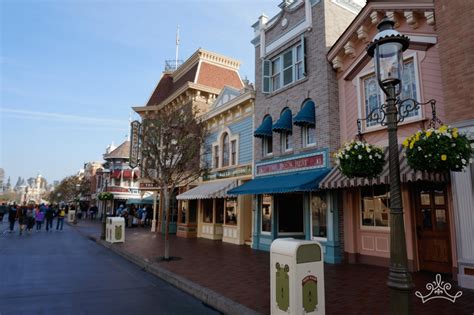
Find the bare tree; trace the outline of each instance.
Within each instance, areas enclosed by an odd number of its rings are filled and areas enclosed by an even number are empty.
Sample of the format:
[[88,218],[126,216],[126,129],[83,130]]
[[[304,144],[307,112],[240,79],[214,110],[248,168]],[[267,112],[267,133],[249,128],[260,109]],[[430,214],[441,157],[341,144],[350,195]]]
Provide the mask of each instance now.
[[[84,195],[90,192],[90,180],[78,175],[74,175],[66,177],[60,183],[54,190],[50,192],[48,200],[52,203],[58,203],[62,201],[70,202],[78,197],[78,195]],[[77,185],[80,185],[79,190],[77,189]]]
[[204,152],[203,148],[206,132],[197,119],[198,113],[197,108],[166,106],[143,120],[142,124],[141,139],[142,143],[141,156],[142,177],[154,183],[161,191],[163,198],[163,209],[166,214],[165,233],[165,247],[164,260],[170,259],[169,250],[169,240],[170,208],[172,193],[176,188],[186,185],[198,179],[207,169],[201,158]]

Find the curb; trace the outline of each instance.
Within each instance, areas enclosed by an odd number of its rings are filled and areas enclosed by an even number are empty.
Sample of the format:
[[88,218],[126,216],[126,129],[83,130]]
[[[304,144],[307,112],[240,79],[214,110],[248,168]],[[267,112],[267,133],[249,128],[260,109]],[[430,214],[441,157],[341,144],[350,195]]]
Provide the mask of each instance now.
[[92,239],[97,243],[107,248],[131,262],[135,264],[144,270],[158,277],[185,292],[200,300],[204,303],[225,314],[246,315],[257,315],[259,313],[216,292],[191,281],[164,268],[152,264],[136,255],[127,252],[118,248],[112,244],[108,243],[101,239],[80,231],[77,229],[80,234]]

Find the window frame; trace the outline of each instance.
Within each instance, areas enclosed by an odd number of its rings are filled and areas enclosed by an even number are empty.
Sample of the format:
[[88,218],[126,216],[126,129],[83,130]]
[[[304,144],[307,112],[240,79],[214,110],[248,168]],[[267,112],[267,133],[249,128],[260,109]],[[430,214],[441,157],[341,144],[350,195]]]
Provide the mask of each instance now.
[[[306,125],[301,127],[302,135],[303,146],[304,148],[308,148],[316,146],[317,141],[316,140],[316,128],[311,127]],[[314,142],[308,142],[308,137],[310,133],[310,130],[312,130],[314,137]]]
[[237,165],[237,141],[238,140],[234,139],[230,141],[230,165]]
[[[328,237],[327,238],[328,230],[328,224],[329,214],[328,216],[329,211],[328,200],[329,196],[326,195],[328,194],[314,193],[310,193],[309,200],[309,205],[311,216],[310,223],[310,227],[311,239],[314,240],[326,242]],[[325,215],[326,219],[326,237],[316,236],[313,235],[313,217],[312,200],[313,196],[319,196],[322,200],[322,201],[326,203],[326,207],[325,211],[326,211]]]
[[[265,157],[273,156],[273,136],[271,137],[263,137],[262,140],[262,156]],[[270,147],[271,147],[271,151],[268,151]]]
[[291,133],[287,132],[284,132],[280,133],[280,142],[281,152],[284,153],[292,152],[293,150],[292,142]]
[[[274,205],[274,199],[272,195],[264,194],[262,194],[260,198],[260,226],[259,230],[261,235],[271,235],[273,231],[273,225]],[[266,197],[270,198],[270,231],[263,231],[263,208],[264,198]]]
[[[359,192],[360,205],[359,208],[360,212],[359,217],[359,226],[360,230],[371,231],[386,231],[384,232],[390,231],[390,207],[388,207],[388,225],[386,226],[379,226],[373,225],[371,226],[367,225],[363,225],[364,200],[363,196],[363,192],[362,188]],[[390,190],[388,185],[386,188],[386,194],[388,197],[389,202],[390,200]],[[375,197],[374,193],[371,197]],[[381,186],[385,186],[387,185],[383,185]]]
[[[365,88],[364,81],[375,74],[373,62],[366,70],[361,72],[356,78],[357,91],[358,95],[358,112],[359,118],[363,118],[367,116],[365,101]],[[414,72],[414,78],[416,85],[416,91],[417,101],[423,100],[421,88],[422,84],[421,80],[419,58],[417,52],[412,52],[404,55],[403,57],[404,65],[410,62],[413,62]],[[399,125],[410,124],[424,119],[425,115],[424,109],[420,107],[418,114],[404,119]],[[367,124],[367,120],[364,120],[362,126],[362,132],[365,133],[385,129],[385,127],[380,125],[380,123],[369,126]],[[377,84],[378,94],[380,99],[380,103],[383,104],[386,102],[386,95]]]

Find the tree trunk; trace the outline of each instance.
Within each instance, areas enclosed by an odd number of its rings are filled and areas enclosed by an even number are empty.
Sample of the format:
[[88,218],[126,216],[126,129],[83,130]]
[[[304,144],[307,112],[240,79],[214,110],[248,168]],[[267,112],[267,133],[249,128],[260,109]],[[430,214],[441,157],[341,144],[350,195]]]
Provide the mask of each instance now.
[[170,213],[169,209],[170,201],[169,199],[171,194],[169,192],[168,187],[164,187],[162,190],[164,193],[164,200],[163,211],[166,216],[165,227],[165,247],[164,260],[168,260],[170,258],[169,251],[169,231]]

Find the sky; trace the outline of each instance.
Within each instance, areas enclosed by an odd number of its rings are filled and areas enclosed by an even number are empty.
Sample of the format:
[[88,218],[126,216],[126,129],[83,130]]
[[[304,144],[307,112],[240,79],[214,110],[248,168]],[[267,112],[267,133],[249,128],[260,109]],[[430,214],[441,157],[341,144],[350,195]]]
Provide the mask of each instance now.
[[175,58],[176,27],[180,26],[179,58],[184,60],[201,47],[242,61],[240,74],[254,83],[254,49],[250,41],[253,37],[252,25],[263,12],[271,17],[278,13],[280,0],[155,0],[151,1],[119,0],[0,0],[0,90],[0,167],[5,169],[5,180],[10,176],[14,185],[18,176],[26,178],[33,177],[40,173],[50,182],[75,174],[87,161],[100,161],[107,145],[113,141],[117,146],[124,141],[129,131],[129,118],[139,118],[130,107],[145,105],[159,80],[166,60]]

